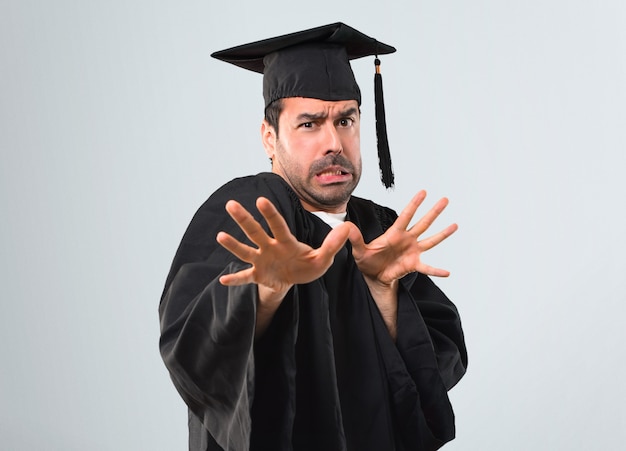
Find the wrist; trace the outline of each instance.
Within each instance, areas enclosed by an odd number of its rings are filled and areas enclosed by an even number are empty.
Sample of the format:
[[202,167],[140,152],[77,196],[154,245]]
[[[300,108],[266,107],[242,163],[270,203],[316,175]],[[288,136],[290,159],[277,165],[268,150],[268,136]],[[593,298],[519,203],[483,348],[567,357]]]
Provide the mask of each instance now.
[[398,280],[394,280],[389,283],[383,282],[377,279],[366,276],[364,276],[367,285],[371,293],[375,298],[379,297],[383,299],[391,299],[395,300],[397,296],[399,282]]
[[265,331],[269,325],[275,313],[284,299],[292,285],[278,290],[265,285],[257,284],[258,295],[258,299],[256,317],[256,321],[255,338],[259,338]]
[[274,305],[279,305],[293,285],[289,285],[278,289],[262,284],[258,284],[257,286],[259,298],[259,307],[270,308]]
[[366,277],[365,276],[366,283],[391,336],[395,341],[397,334],[397,296],[399,284],[399,280],[394,280],[390,283],[385,283]]

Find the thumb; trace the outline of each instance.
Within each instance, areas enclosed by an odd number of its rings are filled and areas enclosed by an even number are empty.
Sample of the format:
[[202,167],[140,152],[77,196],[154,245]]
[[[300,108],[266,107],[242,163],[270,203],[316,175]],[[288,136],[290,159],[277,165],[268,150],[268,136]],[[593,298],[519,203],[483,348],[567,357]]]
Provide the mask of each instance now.
[[334,255],[343,247],[347,240],[351,229],[347,225],[347,223],[343,223],[336,227],[331,230],[326,237],[323,242],[320,248],[324,250],[324,252]]
[[362,251],[365,245],[363,236],[359,229],[355,224],[350,222],[345,223],[349,229],[349,233],[348,238],[353,248],[353,254],[356,250],[357,252]]

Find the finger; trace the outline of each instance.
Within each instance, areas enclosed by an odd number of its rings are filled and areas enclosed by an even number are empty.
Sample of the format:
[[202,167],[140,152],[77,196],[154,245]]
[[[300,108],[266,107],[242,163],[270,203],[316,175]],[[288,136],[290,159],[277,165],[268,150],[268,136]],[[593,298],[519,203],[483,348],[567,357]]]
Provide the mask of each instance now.
[[449,203],[448,199],[444,197],[437,202],[416,224],[409,229],[410,233],[417,237],[419,236],[427,230],[446,207]]
[[416,269],[417,271],[421,273],[429,276],[440,277],[448,277],[450,274],[450,272],[446,270],[440,268],[436,268],[428,265],[422,264],[417,267]]
[[270,200],[263,197],[259,197],[256,203],[257,207],[267,222],[274,238],[280,241],[286,241],[292,239],[293,235],[290,230],[284,218]]
[[451,224],[447,228],[432,236],[418,242],[419,246],[422,251],[426,251],[432,248],[440,243],[451,235],[458,230],[458,224]]
[[219,232],[216,238],[217,242],[226,249],[241,260],[247,262],[252,262],[254,257],[258,250],[243,243],[242,243],[227,233],[225,232]]
[[331,256],[336,255],[345,244],[351,232],[351,226],[355,228],[357,227],[351,223],[343,223],[331,230],[326,237],[318,250],[320,254]]
[[350,222],[343,223],[348,225],[349,231],[348,239],[352,245],[353,251],[353,255],[356,251],[358,253],[363,251],[365,247],[364,239],[361,232],[355,224]]
[[402,211],[396,220],[393,226],[398,228],[402,230],[406,230],[412,219],[416,211],[422,203],[426,197],[426,190],[421,190],[414,196],[406,207]]
[[265,231],[249,212],[238,202],[233,200],[231,200],[226,203],[225,209],[231,217],[238,225],[250,240],[258,246],[260,247],[268,241],[269,237]]
[[235,273],[223,275],[219,278],[220,284],[227,286],[237,286],[246,284],[254,282],[253,275],[254,268],[247,268],[249,269],[242,270]]

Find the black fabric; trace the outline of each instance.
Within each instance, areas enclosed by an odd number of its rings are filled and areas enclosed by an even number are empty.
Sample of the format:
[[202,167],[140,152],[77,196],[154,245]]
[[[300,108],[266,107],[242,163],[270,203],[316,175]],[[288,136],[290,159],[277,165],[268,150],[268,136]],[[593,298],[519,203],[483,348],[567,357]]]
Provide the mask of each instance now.
[[395,48],[380,42],[342,23],[335,23],[238,46],[213,53],[212,57],[231,63],[239,67],[263,74],[263,94],[266,107],[275,100],[291,97],[305,97],[331,101],[354,100],[361,104],[361,94],[350,65],[350,60],[366,56],[384,54],[395,52]]
[[316,43],[322,44],[326,43],[340,45],[346,49],[347,58],[351,60],[367,56],[393,53],[397,50],[391,46],[378,41],[341,22],[338,22],[322,26],[261,40],[215,52],[211,56],[215,58],[258,73],[264,73],[264,61],[265,56],[291,47]]
[[[224,229],[242,241],[248,240],[224,211],[226,200],[237,199],[264,224],[254,205],[257,196],[266,196],[277,206],[297,239],[317,247],[331,229],[317,217],[305,211],[285,181],[271,173],[234,180],[219,190],[199,209],[184,236],[167,279],[160,307],[161,329],[161,353],[174,383],[190,410],[190,450],[398,451],[435,450],[454,437],[454,416],[446,393],[462,376],[468,363],[457,309],[425,275],[412,274],[402,279],[398,300],[398,338],[394,343],[352,257],[349,244],[341,250],[328,272],[318,280],[294,287],[280,306],[263,337],[254,342],[254,329],[257,295],[254,286],[231,288],[221,286],[216,278],[222,273],[235,271],[246,266],[214,242],[217,232]],[[348,219],[358,225],[367,242],[380,235],[395,220],[395,212],[354,196],[348,204]]]
[[375,109],[376,125],[377,145],[381,180],[386,188],[394,187],[394,177],[391,160],[387,131],[383,89],[382,78],[380,71],[380,60],[376,57],[375,62],[376,70],[374,78],[375,94]]
[[361,93],[346,54],[345,48],[339,45],[331,44],[309,44],[289,48],[278,52],[271,53],[264,58],[265,67],[263,81],[263,93],[266,107],[276,100],[291,97],[301,97],[312,98],[330,101],[355,100],[361,105]]

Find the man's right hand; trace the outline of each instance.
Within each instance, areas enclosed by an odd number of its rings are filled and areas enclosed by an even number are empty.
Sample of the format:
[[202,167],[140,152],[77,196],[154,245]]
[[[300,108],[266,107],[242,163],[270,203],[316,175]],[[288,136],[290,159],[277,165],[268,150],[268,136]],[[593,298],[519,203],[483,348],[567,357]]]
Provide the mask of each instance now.
[[217,234],[217,242],[245,263],[251,263],[251,267],[234,273],[221,276],[220,281],[223,285],[232,286],[254,283],[258,285],[259,299],[257,314],[257,336],[264,331],[284,297],[293,285],[308,283],[321,277],[331,265],[337,252],[344,246],[351,229],[347,223],[332,229],[319,248],[314,249],[308,245],[298,241],[289,229],[287,224],[276,208],[268,199],[261,197],[255,202],[258,209],[267,222],[273,237],[269,235],[245,208],[234,200],[227,202],[225,209],[246,235],[257,247],[250,246],[239,241],[224,231]]

